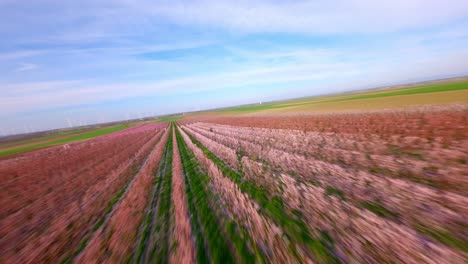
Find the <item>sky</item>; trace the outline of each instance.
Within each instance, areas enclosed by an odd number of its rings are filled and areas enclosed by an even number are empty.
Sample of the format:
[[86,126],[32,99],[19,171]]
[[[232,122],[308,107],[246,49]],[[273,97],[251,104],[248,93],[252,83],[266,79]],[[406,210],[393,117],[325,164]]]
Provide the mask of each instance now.
[[363,0],[326,0],[306,1],[278,0],[262,1],[224,0],[209,1],[89,0],[73,1],[63,0],[0,0],[0,135],[21,133],[204,109],[369,88],[386,85],[457,76],[468,74],[468,0],[401,0],[385,1]]

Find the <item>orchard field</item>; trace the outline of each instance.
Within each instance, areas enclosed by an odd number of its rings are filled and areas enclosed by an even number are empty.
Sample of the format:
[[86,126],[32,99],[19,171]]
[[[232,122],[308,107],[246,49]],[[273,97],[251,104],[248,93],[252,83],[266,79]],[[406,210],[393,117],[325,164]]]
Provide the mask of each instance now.
[[[468,107],[467,102],[446,105],[352,111],[316,112],[294,111],[235,111],[244,113],[214,113],[169,117],[80,141],[60,144],[2,157],[0,163],[0,263],[466,263],[468,258]],[[414,96],[400,91],[393,96]],[[292,107],[303,107],[304,102],[296,102]],[[368,100],[374,97],[363,97],[349,100]],[[456,89],[457,93],[466,93],[466,89]]]

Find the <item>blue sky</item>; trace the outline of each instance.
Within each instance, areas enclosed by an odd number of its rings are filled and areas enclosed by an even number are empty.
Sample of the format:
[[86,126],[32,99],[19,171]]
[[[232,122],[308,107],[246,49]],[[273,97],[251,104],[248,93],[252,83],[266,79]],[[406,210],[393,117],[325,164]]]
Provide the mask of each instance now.
[[329,93],[399,83],[468,74],[468,1],[457,0],[439,1],[430,0],[396,1],[349,0],[327,1],[238,1],[228,0],[206,1],[91,0],[73,1],[28,1],[0,0],[0,135],[10,134],[118,120],[286,98]]

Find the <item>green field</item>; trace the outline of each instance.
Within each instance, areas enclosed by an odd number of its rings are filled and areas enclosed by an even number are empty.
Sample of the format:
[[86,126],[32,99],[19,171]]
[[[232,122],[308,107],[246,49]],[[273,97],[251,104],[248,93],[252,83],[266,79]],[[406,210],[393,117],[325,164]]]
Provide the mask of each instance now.
[[81,129],[76,129],[68,131],[64,131],[42,136],[17,141],[7,142],[0,144],[0,148],[6,148],[19,145],[35,143],[36,142],[53,139],[80,132],[86,129],[79,128]]
[[372,94],[367,94],[352,96],[344,98],[328,101],[331,102],[343,101],[352,100],[365,99],[385,97],[392,96],[406,95],[419,94],[440,92],[453,91],[457,91],[461,90],[468,89],[468,82],[463,82],[461,83],[456,83],[433,85],[429,85],[419,86],[414,88],[397,90],[393,91],[383,92]]
[[355,100],[370,99],[387,97],[398,96],[422,94],[426,94],[442,92],[459,91],[468,89],[468,84],[467,80],[462,82],[458,82],[433,84],[428,84],[418,85],[414,87],[399,89],[387,90],[389,89],[384,90],[349,94],[341,94],[333,96],[313,97],[305,99],[297,99],[288,101],[267,103],[259,105],[250,105],[228,108],[217,110],[219,112],[250,112],[266,110],[302,106],[323,103],[341,102]]
[[[107,134],[119,131],[128,128],[128,126],[123,124],[97,129],[89,132],[77,135],[46,142],[28,146],[21,147],[0,152],[0,157],[9,155],[23,152],[37,149],[50,146],[82,140],[88,139]],[[46,137],[42,137],[43,140]],[[56,136],[57,134],[53,135]]]
[[161,117],[156,119],[157,122],[173,122],[179,120],[183,118],[184,117],[180,115],[177,115],[173,116],[169,116]]

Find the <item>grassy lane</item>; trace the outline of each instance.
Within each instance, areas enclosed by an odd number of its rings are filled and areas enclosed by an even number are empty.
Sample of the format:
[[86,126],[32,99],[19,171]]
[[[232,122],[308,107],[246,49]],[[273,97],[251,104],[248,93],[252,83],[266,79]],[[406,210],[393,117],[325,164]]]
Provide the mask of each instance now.
[[171,132],[173,143],[173,154],[172,171],[173,175],[172,180],[172,199],[174,211],[174,216],[175,220],[173,238],[173,251],[171,252],[170,263],[194,263],[195,258],[194,245],[192,239],[192,235],[189,218],[184,186],[183,171],[175,134],[174,129]]
[[170,192],[170,186],[172,175],[172,150],[173,146],[172,141],[172,133],[170,133],[157,171],[154,175],[153,184],[149,206],[146,211],[146,215],[141,224],[139,231],[139,238],[134,252],[130,259],[132,263],[167,263],[170,246],[169,242],[171,221]]
[[[232,181],[238,185],[240,189],[259,204],[263,213],[269,217],[277,224],[282,227],[288,238],[293,244],[302,246],[316,261],[323,263],[341,263],[334,252],[334,245],[328,234],[323,231],[317,230],[318,236],[313,235],[302,218],[301,213],[295,210],[289,210],[284,204],[281,198],[277,196],[273,196],[263,188],[252,181],[245,179],[241,173],[233,170],[192,136],[188,134],[193,143],[203,151],[205,155],[213,161],[223,173],[224,177],[229,177]],[[291,247],[292,254],[299,255],[294,247]]]
[[186,192],[188,203],[189,211],[191,215],[191,222],[193,235],[195,236],[197,261],[199,263],[234,263],[234,258],[229,250],[227,243],[223,238],[215,216],[213,212],[209,207],[209,202],[212,195],[205,189],[209,181],[208,177],[202,173],[193,154],[189,152],[180,134],[176,131],[177,142],[184,172],[184,178],[186,185]]
[[173,148],[172,133],[169,132],[169,136],[165,151],[167,151],[164,163],[160,169],[160,174],[157,180],[161,182],[159,190],[157,194],[159,196],[155,210],[155,214],[150,231],[150,242],[147,251],[147,260],[143,259],[139,260],[145,260],[144,263],[168,263],[170,249],[172,246],[171,230],[172,222],[172,211],[171,196],[172,192],[171,188],[172,178],[172,170]]
[[248,237],[247,232],[240,226],[236,223],[225,218],[220,209],[215,207],[219,203],[214,193],[209,190],[208,186],[210,182],[210,178],[203,172],[195,156],[188,148],[179,131],[176,129],[176,135],[183,168],[189,212],[191,216],[192,233],[195,238],[196,255],[198,263],[248,263],[263,262],[263,257],[260,253],[254,254],[246,243],[252,243],[252,239]]
[[113,126],[99,129],[95,130],[85,133],[73,136],[60,139],[42,143],[28,146],[11,149],[6,151],[0,152],[0,157],[18,153],[34,150],[50,146],[62,144],[71,142],[76,141],[88,139],[103,135],[108,134],[122,130],[128,128],[128,126],[123,124]]
[[76,259],[77,263],[104,262],[120,263],[129,261],[133,252],[137,237],[139,227],[144,218],[146,208],[150,201],[153,177],[156,170],[159,164],[165,148],[169,134],[167,129],[164,129],[164,135],[155,146],[129,187],[125,192],[121,200],[112,212],[111,215],[101,228],[94,234],[83,254]]
[[[402,205],[405,201],[395,202],[398,200],[392,199],[394,204],[388,202],[388,198],[383,202],[378,198],[369,194],[365,196],[357,197],[353,196],[353,191],[359,190],[357,186],[352,190],[336,184],[336,180],[330,181],[330,177],[320,177],[312,181],[314,185],[325,188],[325,194],[335,196],[342,200],[347,200],[346,196],[355,197],[347,201],[358,208],[363,208],[374,213],[379,216],[394,221],[392,222],[398,223],[403,220],[410,227],[416,230],[422,230],[421,233],[426,234],[434,238],[443,244],[466,251],[466,245],[460,235],[462,231],[462,225],[457,223],[457,217],[448,218],[449,214],[444,214],[445,218],[439,217],[434,213],[430,216],[426,215],[419,209],[411,209],[418,217],[408,217]],[[258,152],[249,152],[247,157],[256,157],[263,162],[262,166],[264,169],[270,167],[269,162],[272,162],[270,170],[296,176],[303,181],[311,181],[301,173],[298,176],[295,171],[305,171],[321,175],[325,175],[324,169],[314,170],[320,168],[319,163],[312,163],[308,164],[308,161],[315,160],[309,156],[303,159],[296,159],[293,164],[301,164],[306,166],[293,169],[294,165],[284,169],[279,168],[277,162],[285,164],[287,160],[281,160],[285,155],[281,154],[285,149],[278,148],[276,154],[271,159]],[[255,144],[266,145],[260,141],[252,140],[246,135],[239,137],[250,143],[244,146],[240,149],[253,149]],[[195,128],[192,132],[209,140],[214,140],[217,136],[209,135],[209,129],[201,131]],[[227,147],[233,146],[238,143],[228,143],[220,141],[216,143],[222,143]],[[381,197],[391,197],[389,192],[380,193]],[[386,182],[376,189],[381,189],[389,183]],[[347,179],[351,179],[352,174],[348,174]],[[272,150],[262,149],[266,153]],[[242,134],[238,129],[236,135]],[[206,144],[200,137],[196,137]],[[406,193],[401,190],[397,193]],[[358,186],[358,184],[348,184],[350,185]],[[277,147],[269,147],[274,150]],[[364,166],[362,170],[368,170]],[[407,192],[408,194],[415,194],[412,192]],[[325,153],[322,148],[321,154]],[[263,134],[263,138],[268,137]],[[458,224],[446,224],[448,223],[456,223]],[[382,175],[380,173],[375,175]],[[392,177],[396,176],[388,175]],[[376,182],[375,180],[370,182]]]
[[125,184],[113,197],[108,203],[102,214],[94,224],[91,230],[90,230],[85,233],[78,246],[71,254],[62,259],[61,263],[70,263],[78,256],[83,253],[84,249],[88,246],[90,240],[93,236],[100,228],[110,217],[120,201],[122,200],[125,194],[129,189],[132,183],[149,158],[152,149],[162,140],[163,132],[158,132],[154,142],[149,141],[147,144],[151,144],[152,145],[148,148],[148,152],[140,157],[136,157],[132,164],[120,175],[120,178],[128,178],[125,183]]

